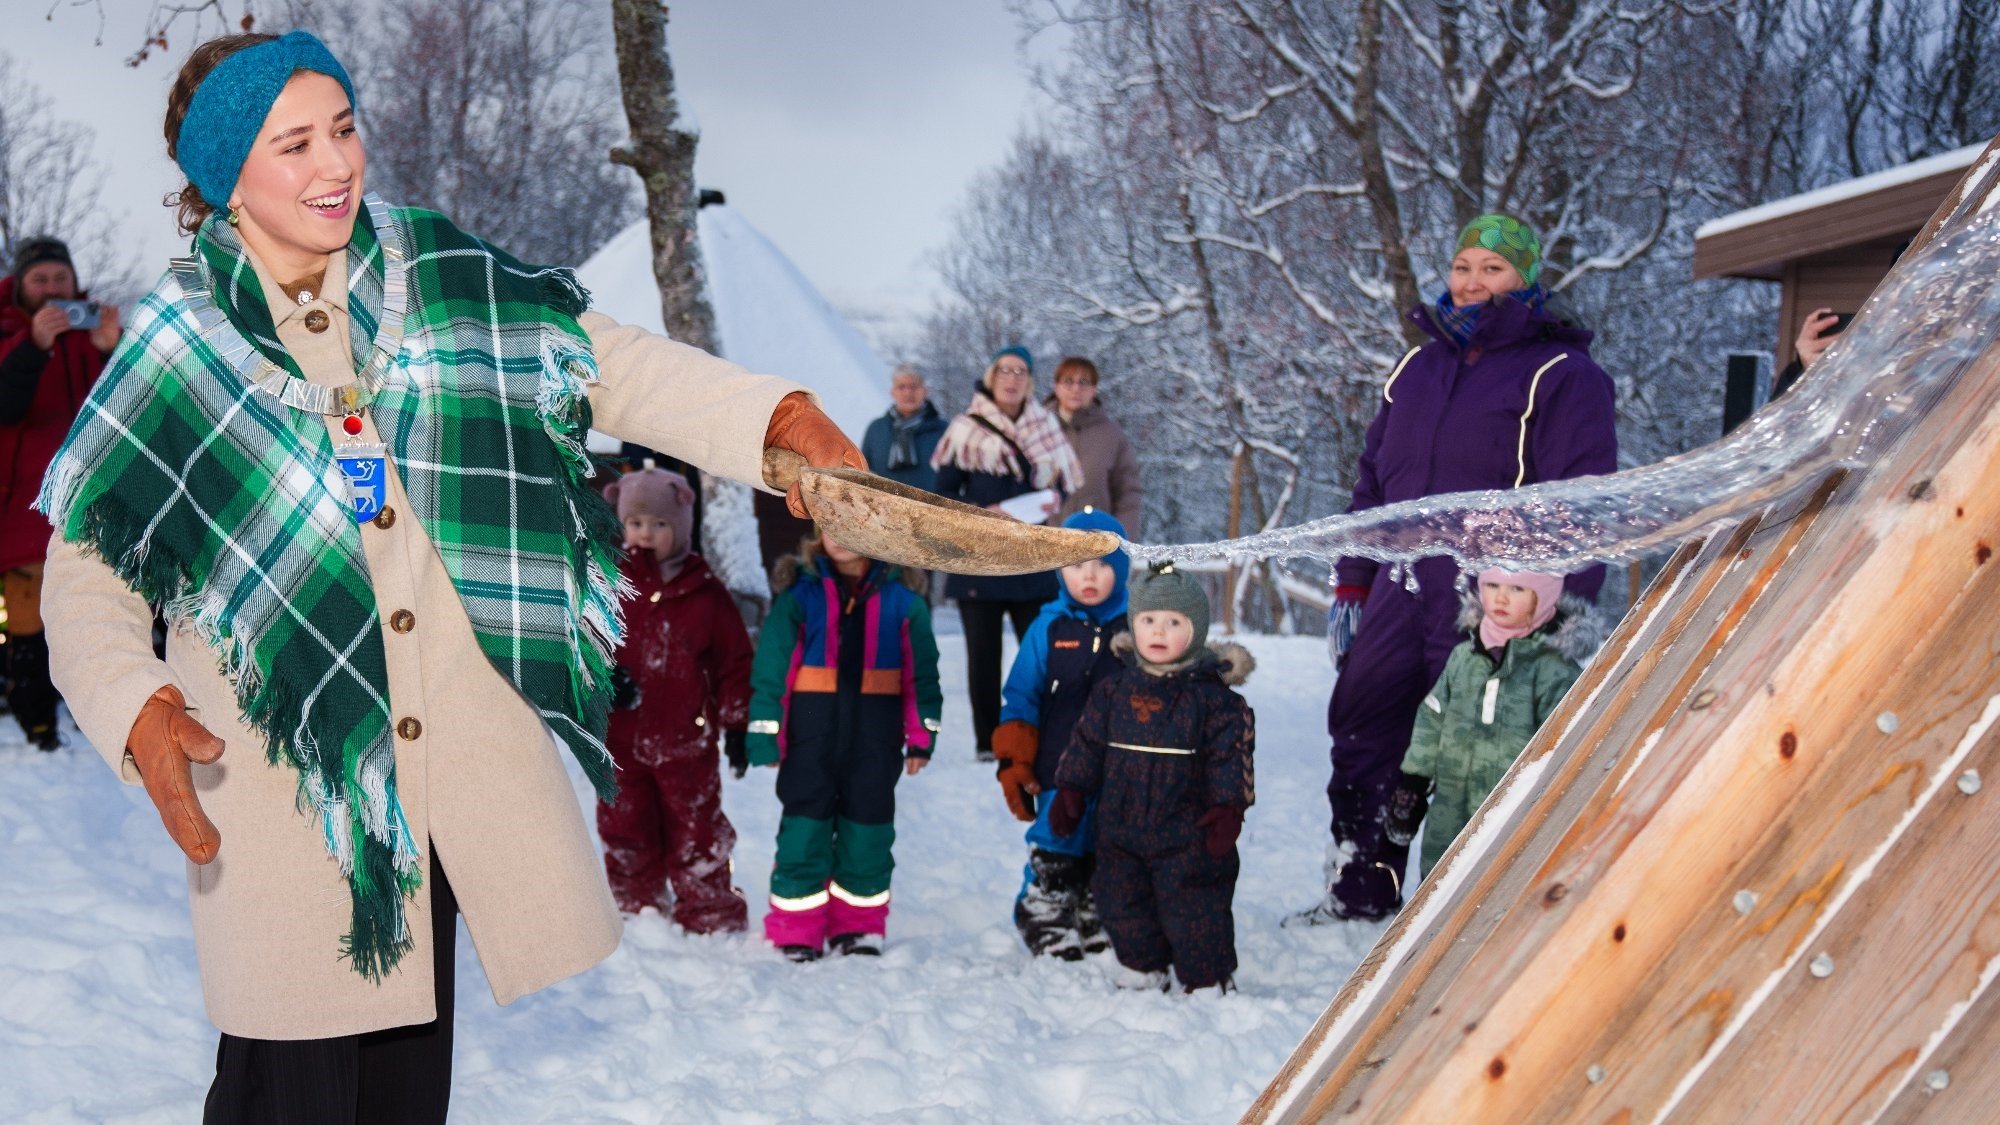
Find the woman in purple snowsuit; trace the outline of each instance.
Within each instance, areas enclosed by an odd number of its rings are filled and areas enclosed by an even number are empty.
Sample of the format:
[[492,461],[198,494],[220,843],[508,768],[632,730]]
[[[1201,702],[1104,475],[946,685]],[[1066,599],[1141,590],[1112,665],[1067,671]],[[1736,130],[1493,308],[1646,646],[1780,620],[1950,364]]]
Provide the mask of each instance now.
[[[1539,279],[1540,245],[1532,229],[1507,215],[1483,215],[1460,232],[1447,293],[1407,314],[1432,339],[1404,355],[1383,387],[1382,402],[1366,436],[1349,511],[1444,493],[1505,488],[1614,471],[1617,466],[1613,383],[1587,352],[1593,334],[1549,312]],[[1408,849],[1385,839],[1381,820],[1408,746],[1417,709],[1458,640],[1459,570],[1449,557],[1430,557],[1404,567],[1348,556],[1336,565],[1335,648],[1348,629],[1353,631],[1330,701],[1332,835],[1324,900],[1287,921],[1306,924],[1385,917],[1400,907]],[[1565,591],[1594,600],[1603,582],[1603,567],[1591,567],[1568,576]]]

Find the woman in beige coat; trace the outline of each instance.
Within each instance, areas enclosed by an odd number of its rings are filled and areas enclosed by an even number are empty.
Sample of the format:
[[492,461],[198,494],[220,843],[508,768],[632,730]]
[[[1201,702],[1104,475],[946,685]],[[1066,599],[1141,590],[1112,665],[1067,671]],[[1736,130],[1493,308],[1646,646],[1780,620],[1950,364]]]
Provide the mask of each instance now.
[[[217,39],[194,51],[171,93],[166,137],[191,182],[179,197],[183,227],[198,239],[149,299],[52,471],[41,502],[58,529],[47,560],[46,601],[54,674],[82,731],[127,783],[144,785],[185,853],[205,1004],[222,1037],[207,1121],[443,1121],[449,1097],[454,915],[463,914],[495,998],[502,1004],[591,967],[617,946],[621,927],[556,743],[603,775],[604,645],[615,636],[579,441],[589,426],[759,485],[763,449],[787,447],[819,466],[863,462],[802,389],[587,311],[567,272],[527,268],[435,217],[364,199],[366,160],[347,74],[315,38],[299,33]],[[153,655],[149,600],[166,604],[165,661]],[[240,479],[220,479],[208,462],[234,443]],[[326,639],[323,670],[296,653]]]

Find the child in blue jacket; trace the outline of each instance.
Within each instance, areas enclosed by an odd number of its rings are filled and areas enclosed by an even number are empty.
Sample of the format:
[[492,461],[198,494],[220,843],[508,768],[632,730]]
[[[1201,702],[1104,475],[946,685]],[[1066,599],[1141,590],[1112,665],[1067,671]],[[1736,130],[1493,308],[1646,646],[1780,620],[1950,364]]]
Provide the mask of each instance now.
[[[1095,682],[1123,666],[1110,642],[1125,629],[1129,558],[1122,550],[1061,569],[1062,592],[1042,609],[1024,637],[1005,684],[1000,723],[993,740],[1000,784],[1010,809],[1019,820],[1032,822],[1025,836],[1031,852],[1014,910],[1015,924],[1030,952],[1073,961],[1107,946],[1090,887],[1095,861],[1094,818],[1087,813],[1073,835],[1059,836],[1047,824],[1060,757]],[[1109,514],[1088,508],[1069,517],[1063,527],[1126,534],[1121,522]]]

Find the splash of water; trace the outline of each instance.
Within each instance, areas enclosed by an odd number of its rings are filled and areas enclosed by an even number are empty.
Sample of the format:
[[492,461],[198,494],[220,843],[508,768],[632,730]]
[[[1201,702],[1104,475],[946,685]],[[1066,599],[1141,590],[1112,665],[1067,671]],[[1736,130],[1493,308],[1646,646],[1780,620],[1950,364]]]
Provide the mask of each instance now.
[[[1436,495],[1224,541],[1175,546],[1127,544],[1135,561],[1240,561],[1265,558],[1314,558],[1330,563],[1348,554],[1395,564],[1429,556],[1451,556],[1467,569],[1491,565],[1567,570],[1588,562],[1624,560],[1667,547],[1812,488],[1835,469],[1866,466],[1993,341],[2000,318],[2000,209],[1988,201],[1963,205],[1930,242],[1898,264],[1847,329],[1788,394],[1717,443],[1645,467],[1515,489]],[[1997,159],[1989,153],[1970,183],[1982,183]]]

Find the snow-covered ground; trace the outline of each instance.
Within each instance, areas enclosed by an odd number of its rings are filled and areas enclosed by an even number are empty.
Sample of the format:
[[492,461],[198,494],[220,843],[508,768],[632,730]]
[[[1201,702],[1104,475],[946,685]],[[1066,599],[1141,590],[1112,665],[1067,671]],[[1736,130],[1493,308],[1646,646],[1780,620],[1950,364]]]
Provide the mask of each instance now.
[[[945,742],[933,767],[900,787],[895,897],[886,955],[791,966],[755,937],[688,937],[651,914],[629,923],[624,944],[602,967],[502,1009],[494,1004],[461,926],[454,1119],[467,1122],[923,1121],[1232,1121],[1259,1092],[1380,932],[1376,925],[1281,931],[1278,919],[1314,895],[1326,829],[1324,705],[1328,667],[1318,639],[1245,637],[1261,664],[1245,689],[1257,712],[1259,802],[1247,819],[1236,907],[1241,991],[1227,998],[1119,993],[1108,984],[1109,954],[1078,964],[1031,960],[1018,943],[1009,916],[1024,856],[1019,827],[1006,813],[990,771],[970,754],[961,643],[944,638]],[[202,1015],[181,863],[141,789],[123,787],[71,728],[71,748],[50,756],[26,748],[10,716],[0,731],[0,1060],[0,1121],[195,1121],[214,1062],[214,1032]],[[728,812],[738,827],[737,880],[761,917],[778,811],[769,770],[726,782]]]

